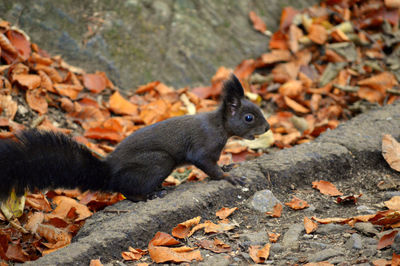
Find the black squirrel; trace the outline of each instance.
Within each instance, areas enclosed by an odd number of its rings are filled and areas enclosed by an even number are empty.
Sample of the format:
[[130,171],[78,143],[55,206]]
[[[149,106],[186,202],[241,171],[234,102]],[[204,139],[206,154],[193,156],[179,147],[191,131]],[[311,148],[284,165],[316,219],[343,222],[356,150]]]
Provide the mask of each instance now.
[[121,142],[114,151],[103,160],[99,159],[92,155],[90,150],[63,134],[33,130],[22,131],[17,136],[18,141],[6,140],[0,140],[0,199],[6,199],[14,188],[17,195],[22,195],[26,190],[52,188],[77,188],[83,190],[120,192],[133,201],[143,200],[157,189],[168,175],[178,166],[186,164],[192,164],[204,171],[211,179],[225,179],[233,184],[238,183],[238,179],[234,178],[223,172],[217,164],[221,152],[229,137],[238,136],[247,139],[254,139],[254,136],[262,134],[269,130],[269,125],[258,106],[245,99],[243,87],[238,79],[232,74],[230,78],[224,82],[222,103],[217,110],[195,115],[188,115],[171,118],[143,128],[133,133]]

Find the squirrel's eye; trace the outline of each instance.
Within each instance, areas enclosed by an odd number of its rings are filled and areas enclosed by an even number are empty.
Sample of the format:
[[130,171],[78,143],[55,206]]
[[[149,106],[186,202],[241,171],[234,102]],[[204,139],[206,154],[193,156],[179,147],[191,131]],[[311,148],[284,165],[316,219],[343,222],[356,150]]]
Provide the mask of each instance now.
[[245,116],[245,120],[246,122],[250,122],[253,121],[254,117],[253,115],[249,114]]

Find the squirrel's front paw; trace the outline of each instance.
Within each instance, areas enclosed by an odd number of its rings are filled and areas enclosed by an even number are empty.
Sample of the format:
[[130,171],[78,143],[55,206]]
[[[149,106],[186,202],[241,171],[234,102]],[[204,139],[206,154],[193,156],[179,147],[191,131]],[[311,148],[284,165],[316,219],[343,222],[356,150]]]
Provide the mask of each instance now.
[[231,184],[237,186],[235,185],[239,185],[243,186],[245,183],[245,178],[241,178],[232,176],[226,173],[224,173],[224,179],[231,183]]

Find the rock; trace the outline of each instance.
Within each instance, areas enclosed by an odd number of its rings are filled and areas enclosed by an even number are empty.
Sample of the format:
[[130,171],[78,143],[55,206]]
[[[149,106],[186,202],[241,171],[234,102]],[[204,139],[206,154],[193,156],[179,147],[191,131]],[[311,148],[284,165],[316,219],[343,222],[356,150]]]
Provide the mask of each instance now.
[[375,256],[377,252],[376,247],[371,247],[373,248],[366,248],[362,250],[362,255],[363,255],[370,258]]
[[353,233],[347,242],[346,241],[345,247],[349,249],[355,249],[359,250],[362,249],[362,240],[360,235],[355,233],[354,234]]
[[263,231],[259,232],[254,232],[242,234],[240,235],[240,239],[245,247],[247,247],[251,245],[264,245],[269,242],[269,238],[267,232]]
[[340,255],[344,255],[344,249],[340,248],[330,248],[314,253],[316,254],[310,254],[308,257],[308,261],[311,262],[318,262],[327,260],[333,257],[339,256]]
[[376,211],[367,206],[363,205],[361,205],[357,207],[357,211],[361,214],[375,214],[376,212]]
[[249,11],[255,11],[267,24],[270,31],[278,29],[281,11],[284,6],[293,6],[301,9],[319,2],[315,0],[296,1],[290,0],[282,4],[280,0],[271,0],[267,2],[252,0],[247,0],[231,2],[230,0],[200,2],[195,0],[177,1],[166,0],[148,1],[116,1],[111,4],[106,1],[87,0],[74,2],[72,9],[70,0],[53,1],[49,0],[28,1],[24,0],[4,0],[0,6],[1,17],[20,27],[31,36],[32,41],[53,55],[61,54],[67,62],[85,69],[90,72],[97,70],[106,71],[109,78],[121,88],[130,89],[157,79],[177,88],[195,84],[202,85],[210,84],[210,80],[220,66],[233,68],[244,59],[255,58],[268,50],[268,37],[254,30],[249,20]]
[[316,231],[317,234],[325,234],[323,235],[330,234],[335,234],[344,232],[346,230],[351,228],[351,227],[347,225],[331,224],[327,224],[323,225],[320,225]]
[[273,194],[270,190],[260,190],[262,191],[257,191],[250,200],[249,205],[249,207],[253,209],[263,213],[272,211],[274,206],[278,203],[282,204]]
[[271,254],[275,254],[283,252],[285,248],[279,243],[272,243],[271,246],[270,250]]
[[302,224],[294,224],[290,226],[288,230],[284,235],[283,237],[282,244],[284,247],[289,248],[293,250],[298,250],[299,246],[299,244],[298,240],[300,236],[300,235],[304,230],[304,225]]
[[204,259],[205,260],[198,264],[202,266],[213,265],[217,265],[226,266],[230,265],[232,261],[230,256],[228,256],[225,254],[214,254],[211,256],[203,256]]
[[395,238],[393,244],[391,246],[393,250],[396,254],[400,254],[400,233],[398,233]]
[[393,197],[396,196],[400,196],[400,191],[386,191],[384,194],[384,200],[387,201],[385,200],[389,200]]
[[373,238],[365,238],[363,241],[363,245],[366,246],[376,246],[378,242],[378,240]]
[[379,233],[377,229],[375,228],[373,224],[365,222],[358,222],[360,223],[355,223],[354,228],[358,231],[367,236],[372,236],[377,234],[378,233]]

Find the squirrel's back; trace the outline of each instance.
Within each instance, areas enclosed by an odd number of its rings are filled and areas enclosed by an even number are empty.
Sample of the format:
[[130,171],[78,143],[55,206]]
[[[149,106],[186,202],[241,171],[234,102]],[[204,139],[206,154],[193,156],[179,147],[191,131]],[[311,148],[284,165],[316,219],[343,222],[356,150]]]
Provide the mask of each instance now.
[[110,171],[108,166],[101,160],[93,156],[87,148],[68,137],[62,134],[58,133],[34,130],[29,130],[17,133],[17,141],[9,140],[0,140],[0,198],[6,198],[14,187],[18,195],[23,194],[25,190],[52,188],[79,188],[83,190],[106,190],[110,176]]

